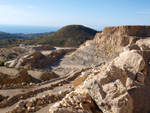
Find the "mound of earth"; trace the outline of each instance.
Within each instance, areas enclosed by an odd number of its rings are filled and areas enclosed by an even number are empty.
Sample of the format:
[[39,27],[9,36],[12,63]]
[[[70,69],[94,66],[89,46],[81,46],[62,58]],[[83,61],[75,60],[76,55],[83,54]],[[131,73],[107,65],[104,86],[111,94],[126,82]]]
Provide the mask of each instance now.
[[[103,47],[107,48],[110,43],[110,47],[118,48],[117,46],[121,48],[120,51],[113,49],[113,53],[111,48],[107,51],[110,55],[112,54],[112,58],[106,57],[107,61],[111,60],[104,65],[99,66],[101,67],[96,67],[92,66],[92,68],[88,70],[90,73],[83,73],[81,78],[80,77],[74,81],[75,86],[75,90],[71,92],[67,95],[60,101],[56,103],[50,107],[49,113],[74,113],[74,111],[78,113],[102,113],[100,112],[107,113],[149,113],[150,111],[150,65],[149,66],[150,58],[150,39],[144,36],[149,36],[149,32],[147,32],[149,26],[145,27],[145,26],[134,26],[130,27],[126,26],[122,27],[113,28],[113,33],[111,28],[107,28],[103,30],[107,30],[107,34],[97,34],[101,37],[96,37],[93,42],[98,45],[98,39],[104,45],[99,47],[100,50],[105,49]],[[126,35],[137,35],[135,36],[124,36]],[[87,55],[85,51],[84,51],[83,55]],[[113,58],[114,54],[118,57]],[[91,45],[91,51],[92,49],[91,43],[87,48]],[[139,32],[137,29],[140,29],[140,34]],[[109,35],[109,29],[111,33]],[[84,48],[80,48],[81,51]],[[102,54],[102,51],[98,52]],[[96,61],[99,62],[99,60]],[[142,38],[141,36],[142,33]],[[107,36],[107,41],[106,39]],[[80,83],[75,83],[78,82]],[[135,27],[135,31],[134,28]]]
[[44,72],[39,76],[38,77],[40,80],[45,81],[49,80],[60,77],[54,72],[49,70],[47,70]]
[[30,83],[31,81],[31,79],[27,71],[28,70],[22,70],[20,71],[19,71],[17,75],[14,75],[14,76],[1,73],[0,74],[0,85],[11,84],[16,84],[26,82],[26,83]]

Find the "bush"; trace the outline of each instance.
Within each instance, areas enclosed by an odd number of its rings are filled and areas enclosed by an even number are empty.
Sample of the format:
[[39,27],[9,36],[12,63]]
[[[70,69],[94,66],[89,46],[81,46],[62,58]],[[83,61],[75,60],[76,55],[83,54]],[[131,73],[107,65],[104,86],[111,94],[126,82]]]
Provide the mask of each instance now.
[[0,62],[0,66],[4,66],[4,62]]
[[13,56],[9,54],[7,57],[7,58],[11,59],[12,57]]
[[26,91],[22,89],[21,92],[25,92]]

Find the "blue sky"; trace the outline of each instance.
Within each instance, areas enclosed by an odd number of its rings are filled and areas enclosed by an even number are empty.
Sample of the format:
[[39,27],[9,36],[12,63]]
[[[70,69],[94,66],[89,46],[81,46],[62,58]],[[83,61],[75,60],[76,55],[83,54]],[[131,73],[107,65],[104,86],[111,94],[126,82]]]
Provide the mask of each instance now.
[[97,29],[100,28],[100,29],[106,26],[131,25],[150,25],[150,0],[0,0],[0,24],[26,25],[41,26],[52,26],[61,27],[66,25],[75,24],[80,24]]

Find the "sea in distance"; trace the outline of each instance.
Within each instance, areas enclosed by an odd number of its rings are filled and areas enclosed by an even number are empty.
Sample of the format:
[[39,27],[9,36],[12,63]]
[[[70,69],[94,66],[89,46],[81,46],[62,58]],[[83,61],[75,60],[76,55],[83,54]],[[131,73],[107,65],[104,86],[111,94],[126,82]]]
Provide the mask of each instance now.
[[1,32],[14,33],[39,33],[50,32],[54,32],[58,30],[59,29],[61,29],[59,27],[55,27],[45,26],[32,26],[18,25],[0,25],[0,30]]

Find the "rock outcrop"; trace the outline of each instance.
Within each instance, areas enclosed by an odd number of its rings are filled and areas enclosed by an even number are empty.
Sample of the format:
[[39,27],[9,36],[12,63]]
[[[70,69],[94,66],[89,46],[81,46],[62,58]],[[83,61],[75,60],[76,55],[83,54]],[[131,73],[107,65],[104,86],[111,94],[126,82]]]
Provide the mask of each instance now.
[[138,40],[142,38],[149,37],[150,35],[150,26],[120,26],[118,27],[108,27],[103,29],[102,33],[97,33],[95,36],[94,40],[90,40],[85,42],[84,44],[80,46],[80,48],[71,55],[72,60],[79,63],[89,66],[94,65],[96,65],[103,62],[107,62],[116,57],[120,54],[119,53],[123,51],[123,47],[133,44]]
[[108,27],[104,28],[103,33],[104,34],[115,35],[119,35],[124,36],[122,35],[131,36],[146,37],[150,37],[150,26],[119,26],[117,27]]
[[[150,63],[150,44],[149,46],[150,39],[145,37],[149,36],[149,27],[143,26],[120,26],[122,27],[110,28],[105,28],[101,34],[97,34],[93,41],[88,41],[75,52],[73,53],[72,58],[76,59],[77,58],[84,61],[84,64],[88,65],[93,63],[97,64],[101,62],[106,60],[106,64],[99,67],[93,66],[93,69],[87,70],[92,72],[91,73],[85,74],[86,80],[79,78],[79,84],[75,79],[76,86],[75,90],[70,93],[61,101],[53,105],[50,109],[49,113],[55,113],[56,110],[62,113],[72,113],[71,109],[82,110],[89,113],[101,113],[99,112],[108,113],[149,113],[150,111]],[[98,58],[94,60],[96,53],[100,54]],[[89,50],[90,54],[88,52],[83,50]],[[82,55],[89,56],[85,58]],[[106,55],[105,57],[104,52]]]

